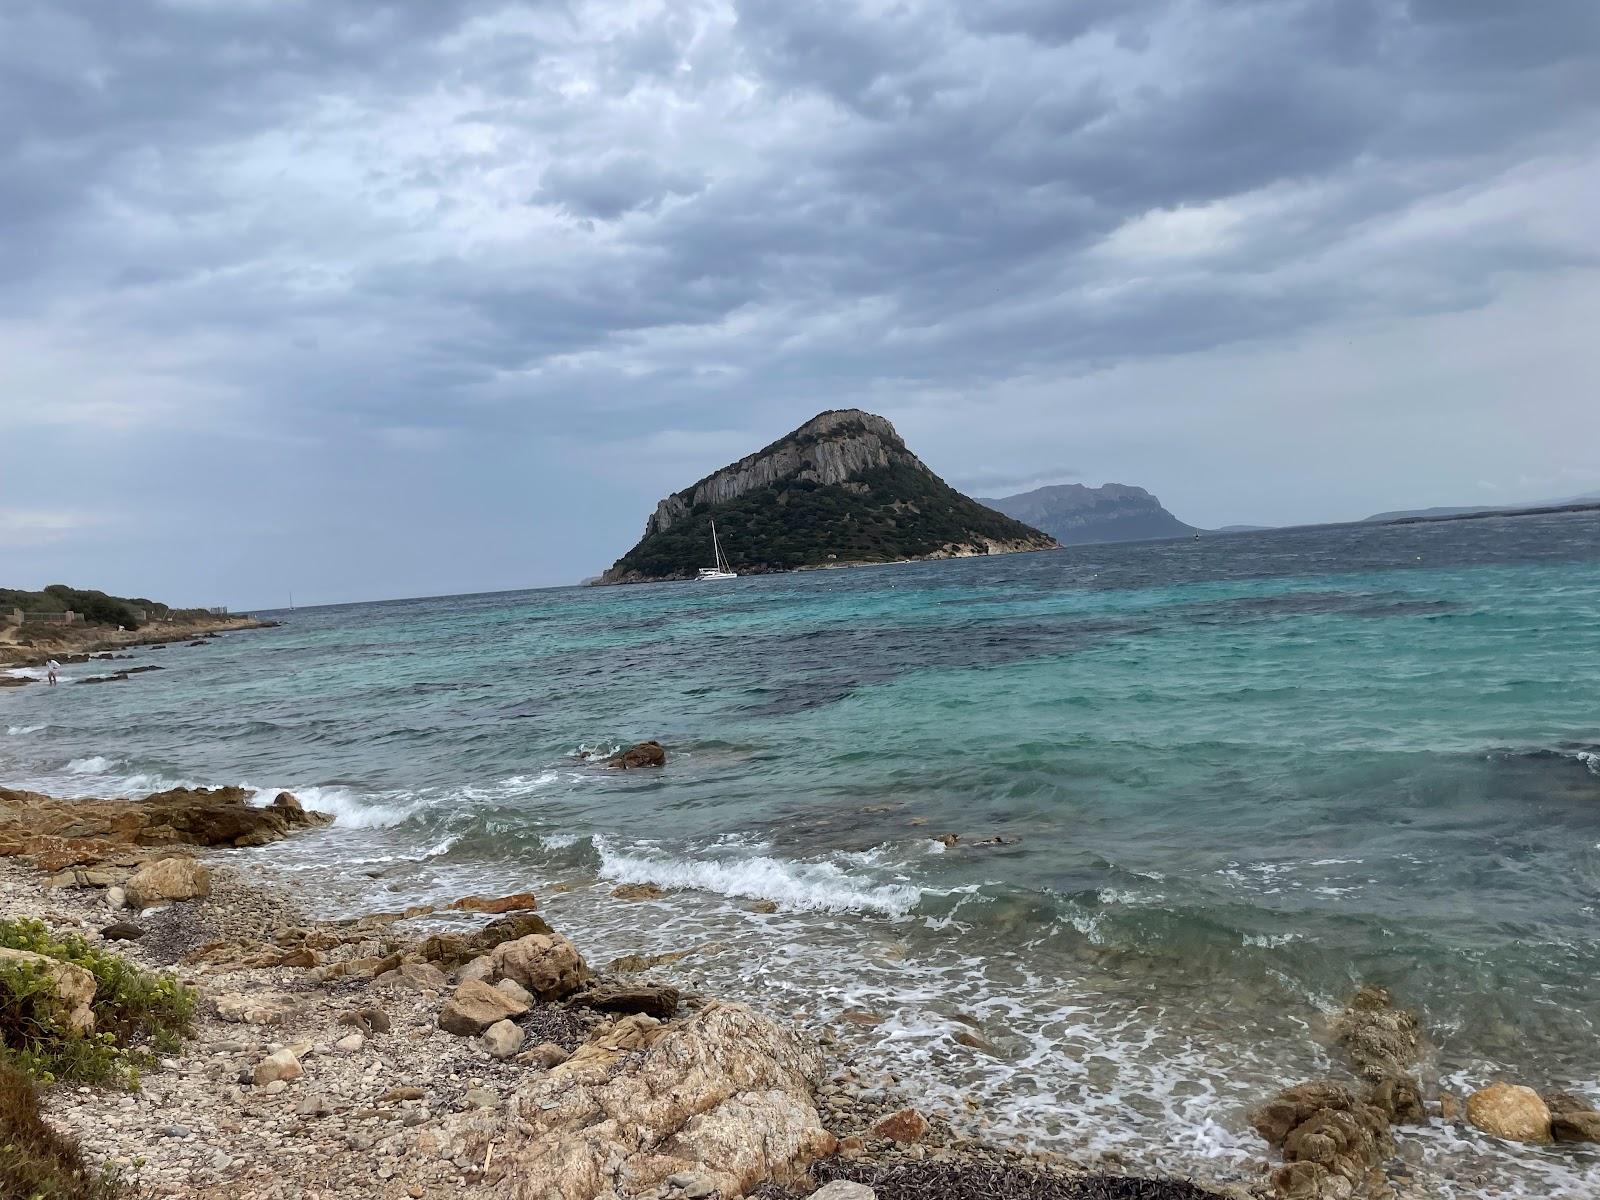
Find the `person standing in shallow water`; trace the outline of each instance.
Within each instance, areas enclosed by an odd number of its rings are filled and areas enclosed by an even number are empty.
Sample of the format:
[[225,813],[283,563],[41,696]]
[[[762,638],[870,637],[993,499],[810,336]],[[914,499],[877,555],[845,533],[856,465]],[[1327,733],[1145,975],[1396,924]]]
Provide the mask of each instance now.
[[56,660],[52,659],[47,661],[47,681],[49,685],[53,686],[58,683],[58,676],[59,664]]

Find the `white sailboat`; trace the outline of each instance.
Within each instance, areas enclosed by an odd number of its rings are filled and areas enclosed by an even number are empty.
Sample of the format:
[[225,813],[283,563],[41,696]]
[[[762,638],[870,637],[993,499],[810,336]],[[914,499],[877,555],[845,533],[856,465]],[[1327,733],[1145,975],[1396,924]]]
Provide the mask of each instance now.
[[721,549],[714,521],[711,524],[714,558],[715,565],[711,567],[703,567],[698,570],[697,579],[703,581],[732,579],[737,578],[737,574],[731,570]]

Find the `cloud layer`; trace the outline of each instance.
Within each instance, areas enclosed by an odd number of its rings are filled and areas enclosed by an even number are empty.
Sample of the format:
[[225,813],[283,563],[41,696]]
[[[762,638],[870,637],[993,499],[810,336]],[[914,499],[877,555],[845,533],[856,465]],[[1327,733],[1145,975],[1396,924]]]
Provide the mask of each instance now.
[[[956,483],[1076,472],[1148,485],[1193,522],[1314,520],[1528,484],[1538,495],[1584,467],[1557,429],[1581,411],[1600,241],[1600,9],[1588,0],[1547,0],[1532,14],[1491,0],[902,0],[374,3],[369,0],[17,0],[0,12],[0,415],[21,463],[0,485],[0,505],[49,511],[120,506],[140,534],[118,546],[53,536],[24,565],[97,586],[101,570],[243,602],[283,570],[330,598],[559,581],[588,573],[627,547],[655,496],[831,406],[862,403],[896,419],[922,456]],[[162,529],[182,512],[239,551],[203,569]],[[1341,471],[1297,469],[1298,441],[1309,432]],[[228,495],[228,519],[193,504]]]

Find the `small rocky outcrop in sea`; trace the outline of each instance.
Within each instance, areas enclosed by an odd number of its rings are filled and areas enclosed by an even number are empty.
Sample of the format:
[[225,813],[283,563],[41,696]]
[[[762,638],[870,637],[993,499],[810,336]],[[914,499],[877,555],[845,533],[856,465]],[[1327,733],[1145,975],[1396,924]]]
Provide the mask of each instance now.
[[604,766],[620,769],[633,769],[664,766],[666,761],[665,750],[659,741],[651,740],[637,744],[606,759]]
[[1415,1068],[1420,1059],[1422,1047],[1420,1025],[1415,1013],[1395,1006],[1388,989],[1369,984],[1353,996],[1333,1027],[1336,1042],[1342,1047],[1360,1074],[1369,1080],[1381,1080],[1402,1075]]
[[175,788],[138,799],[57,799],[35,793],[0,787],[0,856],[24,856],[48,872],[94,864],[135,865],[153,857],[148,851],[179,846],[216,847],[256,846],[280,840],[294,830],[331,824],[333,816],[278,801],[269,807],[252,806],[243,787]]

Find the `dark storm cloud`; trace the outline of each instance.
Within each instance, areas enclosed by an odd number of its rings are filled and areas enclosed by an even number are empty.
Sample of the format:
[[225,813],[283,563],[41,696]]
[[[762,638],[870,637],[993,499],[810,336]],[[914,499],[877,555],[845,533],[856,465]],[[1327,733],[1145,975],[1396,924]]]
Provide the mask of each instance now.
[[[1586,195],[1600,133],[1600,7],[1588,0],[1546,0],[1533,12],[1494,0],[928,0],[460,0],[450,5],[337,0],[14,0],[0,9],[0,408],[9,417],[87,427],[223,427],[301,444],[448,447],[434,431],[492,432],[630,444],[666,428],[732,445],[738,430],[776,431],[816,408],[843,402],[940,410],[956,396],[1040,395],[1097,370],[1309,336],[1348,320],[1405,320],[1492,304],[1513,279],[1541,279],[1596,262]],[[1038,461],[1080,460],[1065,444],[1040,448]]]

